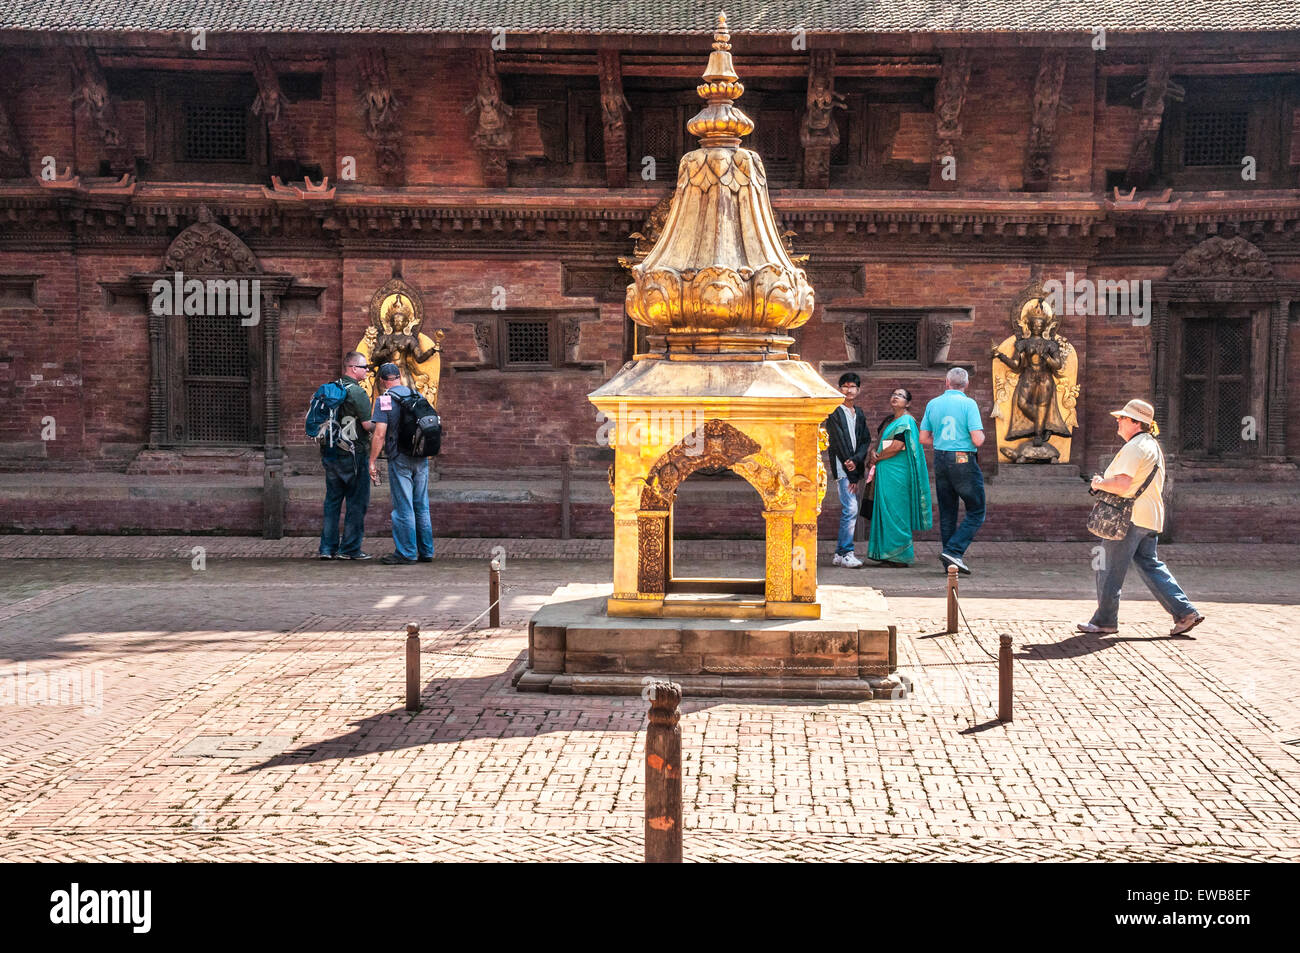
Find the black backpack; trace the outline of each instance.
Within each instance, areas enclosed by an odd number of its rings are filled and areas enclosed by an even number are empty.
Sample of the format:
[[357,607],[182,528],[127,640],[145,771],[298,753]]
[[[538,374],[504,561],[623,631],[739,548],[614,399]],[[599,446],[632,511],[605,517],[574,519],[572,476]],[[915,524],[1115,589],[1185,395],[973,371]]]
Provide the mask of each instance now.
[[398,451],[409,456],[418,458],[436,456],[440,451],[442,432],[440,417],[425,397],[417,392],[401,396],[393,395],[399,409],[399,418],[396,442]]

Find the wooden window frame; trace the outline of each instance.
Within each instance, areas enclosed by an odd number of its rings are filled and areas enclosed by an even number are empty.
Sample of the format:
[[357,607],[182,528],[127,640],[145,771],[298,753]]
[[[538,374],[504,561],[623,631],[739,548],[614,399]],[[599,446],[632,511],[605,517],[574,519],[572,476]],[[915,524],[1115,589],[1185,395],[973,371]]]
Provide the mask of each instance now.
[[[500,315],[495,326],[496,368],[504,372],[519,372],[556,370],[562,368],[562,330],[557,316],[551,315],[523,314]],[[508,327],[512,324],[544,325],[548,330],[548,338],[549,362],[508,362]]]
[[[930,311],[886,310],[866,312],[867,331],[865,343],[867,352],[863,364],[868,370],[923,370],[929,367],[929,343],[928,330],[931,315]],[[897,323],[913,323],[917,325],[917,356],[915,361],[878,360],[878,338],[880,322]]]
[[[158,181],[188,181],[246,183],[264,183],[269,181],[271,162],[269,137],[264,118],[253,114],[250,106],[257,94],[257,85],[251,73],[221,72],[180,73],[151,70],[112,70],[109,85],[125,100],[144,100],[148,119],[142,178]],[[243,162],[186,160],[183,155],[183,108],[185,101],[222,101],[246,109],[248,160]]]
[[[1175,77],[1175,81],[1186,85],[1187,93],[1182,102],[1168,102],[1158,144],[1158,162],[1164,184],[1180,190],[1233,190],[1288,187],[1287,165],[1283,154],[1289,140],[1292,113],[1300,86],[1294,79],[1262,75],[1245,77]],[[1247,115],[1245,154],[1256,159],[1255,180],[1243,180],[1241,162],[1216,166],[1184,166],[1185,129],[1188,115],[1202,112],[1241,112]]]

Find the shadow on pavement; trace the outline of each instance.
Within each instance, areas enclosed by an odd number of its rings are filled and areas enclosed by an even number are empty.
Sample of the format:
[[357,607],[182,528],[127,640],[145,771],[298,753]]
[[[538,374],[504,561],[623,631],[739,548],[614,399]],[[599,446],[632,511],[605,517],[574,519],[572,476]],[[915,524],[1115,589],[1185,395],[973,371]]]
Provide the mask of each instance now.
[[[602,696],[518,694],[519,706],[500,694],[508,689],[510,676],[526,655],[526,650],[502,672],[470,678],[445,677],[429,680],[420,696],[425,707],[414,714],[397,707],[351,723],[353,730],[343,735],[291,749],[237,772],[244,774],[271,768],[324,762],[429,745],[454,744],[481,738],[497,739],[579,731],[635,733],[645,729],[648,706],[634,696]],[[817,707],[839,703],[830,699],[728,698],[692,697],[683,699],[679,710],[684,715],[721,705],[742,703],[748,706]],[[606,704],[595,710],[587,704],[594,698]],[[608,707],[611,697],[625,703],[622,707]],[[499,703],[483,704],[489,696]]]

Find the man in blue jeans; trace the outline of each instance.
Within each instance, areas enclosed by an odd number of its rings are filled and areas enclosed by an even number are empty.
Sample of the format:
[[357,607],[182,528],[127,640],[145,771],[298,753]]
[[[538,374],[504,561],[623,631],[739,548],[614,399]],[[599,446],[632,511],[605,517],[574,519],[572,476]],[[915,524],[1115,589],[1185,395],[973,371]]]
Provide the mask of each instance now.
[[398,449],[398,435],[401,410],[397,398],[412,395],[413,391],[401,383],[400,371],[396,364],[386,363],[379,368],[377,378],[381,391],[377,398],[373,421],[375,425],[369,465],[371,480],[378,484],[377,458],[382,447],[387,459],[392,507],[392,529],[396,551],[381,558],[380,562],[386,565],[405,565],[433,561],[434,545],[428,497],[428,459],[412,457]]
[[[323,524],[318,556],[322,560],[340,559],[367,560],[371,556],[362,551],[365,513],[368,507],[371,485],[365,466],[370,452],[371,408],[369,397],[359,383],[369,373],[366,356],[353,350],[344,357],[344,376],[338,380],[346,385],[347,394],[338,412],[341,441],[339,446],[321,448],[322,463],[326,476],[326,492],[323,511]],[[344,530],[340,546],[339,520],[345,504]]]
[[867,470],[866,460],[870,447],[870,432],[863,412],[854,407],[862,381],[856,373],[848,372],[840,376],[838,386],[844,397],[844,402],[825,419],[824,426],[828,436],[829,475],[838,489],[841,511],[836,551],[833,560],[834,565],[855,568],[863,565],[854,552],[854,537],[860,504],[858,495],[862,480]]
[[[969,381],[968,371],[961,368],[951,368],[946,375],[947,391],[927,404],[920,427],[920,438],[923,445],[933,447],[936,493],[940,516],[942,547],[940,558],[945,567],[954,566],[964,575],[972,573],[963,558],[985,518],[985,494],[983,477],[977,459],[977,452],[985,437],[977,404],[964,393]],[[959,499],[964,504],[966,515],[961,524],[957,525]]]

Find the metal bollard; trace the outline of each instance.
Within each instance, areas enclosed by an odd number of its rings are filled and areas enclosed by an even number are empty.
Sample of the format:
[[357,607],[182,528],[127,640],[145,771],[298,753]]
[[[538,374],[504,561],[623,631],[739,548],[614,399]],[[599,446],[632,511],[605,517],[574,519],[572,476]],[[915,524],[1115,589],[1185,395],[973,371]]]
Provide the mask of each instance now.
[[999,720],[1004,723],[1012,721],[1013,665],[1011,635],[1000,635],[999,660]]
[[646,758],[644,850],[646,863],[681,863],[682,855],[681,730],[679,723],[680,685],[667,681],[655,681],[648,687],[647,694],[651,705],[646,736]]
[[950,634],[958,632],[958,568],[950,565],[947,569],[947,624],[946,633]]
[[495,628],[500,627],[500,605],[501,575],[500,560],[493,558],[490,563],[489,588],[489,599],[490,603],[489,614],[489,626]]
[[421,671],[419,629],[418,623],[407,623],[406,658],[406,711],[417,712],[421,707]]

